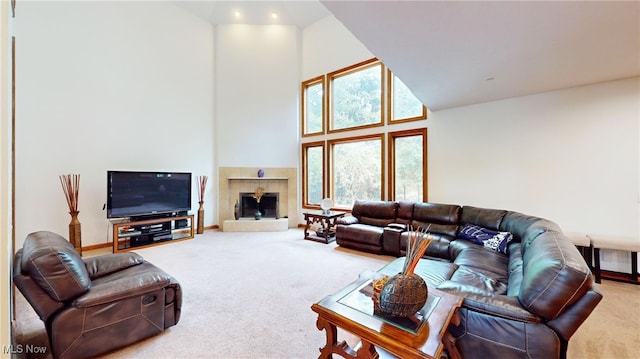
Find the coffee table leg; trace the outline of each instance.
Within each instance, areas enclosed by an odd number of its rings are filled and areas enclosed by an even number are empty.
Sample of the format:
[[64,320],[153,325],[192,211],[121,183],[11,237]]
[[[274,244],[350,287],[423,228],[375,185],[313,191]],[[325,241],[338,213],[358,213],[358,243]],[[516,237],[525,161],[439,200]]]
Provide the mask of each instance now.
[[357,358],[378,359],[379,355],[374,346],[370,343],[366,341],[362,340],[361,341],[361,346],[357,352],[356,356]]
[[[345,358],[359,358],[359,356],[344,340],[338,343],[337,340],[337,329],[335,325],[320,317],[318,317],[316,325],[319,330],[325,330],[326,334],[326,345],[318,350],[320,351],[319,359],[331,359],[333,358],[332,354],[335,353]],[[376,356],[375,357],[371,356],[370,358],[377,358],[377,353],[371,345]]]

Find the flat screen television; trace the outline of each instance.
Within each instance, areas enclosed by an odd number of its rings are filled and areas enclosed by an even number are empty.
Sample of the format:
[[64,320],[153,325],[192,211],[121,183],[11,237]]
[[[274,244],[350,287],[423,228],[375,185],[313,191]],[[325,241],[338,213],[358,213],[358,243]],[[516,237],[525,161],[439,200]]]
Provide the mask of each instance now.
[[175,172],[151,172],[129,171],[107,171],[107,218],[119,218],[128,217],[132,218],[159,217],[185,213],[191,209],[191,191],[192,177],[191,173]]

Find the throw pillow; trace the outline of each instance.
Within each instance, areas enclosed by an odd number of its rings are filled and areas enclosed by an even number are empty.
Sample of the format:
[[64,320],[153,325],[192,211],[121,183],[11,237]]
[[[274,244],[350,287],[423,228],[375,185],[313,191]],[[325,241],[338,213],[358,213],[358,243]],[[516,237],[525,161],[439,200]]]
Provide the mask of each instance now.
[[508,243],[514,238],[510,232],[504,232],[496,231],[470,224],[465,224],[458,234],[458,238],[465,239],[502,253],[506,254]]

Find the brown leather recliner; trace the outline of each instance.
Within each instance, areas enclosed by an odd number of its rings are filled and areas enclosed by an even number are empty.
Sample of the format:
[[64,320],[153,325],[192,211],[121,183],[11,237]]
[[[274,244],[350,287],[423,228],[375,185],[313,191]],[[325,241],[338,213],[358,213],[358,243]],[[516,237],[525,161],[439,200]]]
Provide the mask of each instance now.
[[181,287],[174,278],[133,252],[104,255],[82,259],[67,240],[53,232],[39,231],[28,235],[22,248],[15,255],[13,281],[45,324],[52,352],[54,358],[87,358],[108,352],[128,345],[157,334],[178,323],[181,309]]

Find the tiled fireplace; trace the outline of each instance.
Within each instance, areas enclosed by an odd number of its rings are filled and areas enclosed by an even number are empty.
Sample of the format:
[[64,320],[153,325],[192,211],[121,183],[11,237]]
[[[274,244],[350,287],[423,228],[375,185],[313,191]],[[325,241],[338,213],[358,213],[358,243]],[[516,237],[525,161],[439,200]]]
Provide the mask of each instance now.
[[[297,170],[293,168],[264,168],[264,177],[257,177],[258,168],[232,167],[220,167],[219,172],[219,194],[220,198],[219,219],[224,231],[256,231],[294,228],[298,225],[296,221],[297,187]],[[256,202],[254,195],[259,187],[264,191],[259,208],[262,214],[262,220],[255,220]],[[241,214],[237,221],[234,217],[234,206],[237,201]]]

